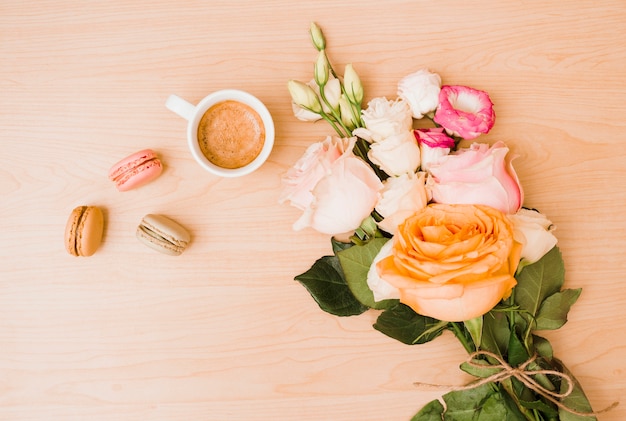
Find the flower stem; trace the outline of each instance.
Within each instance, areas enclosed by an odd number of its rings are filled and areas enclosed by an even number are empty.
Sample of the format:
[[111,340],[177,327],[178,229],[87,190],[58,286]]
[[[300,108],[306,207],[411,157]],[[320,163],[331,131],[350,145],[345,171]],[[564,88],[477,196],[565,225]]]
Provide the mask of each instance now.
[[341,129],[339,128],[334,120],[324,112],[322,111],[319,115],[330,124],[340,137],[349,137],[350,135],[349,133],[347,134],[341,131]]
[[351,130],[345,126],[340,116],[330,103],[327,98],[324,91],[326,84],[323,85],[319,85],[320,91],[320,95],[323,101],[327,106],[330,111],[332,117],[334,121],[340,125],[346,133],[346,137],[351,137]]
[[452,321],[449,325],[451,326],[454,334],[459,340],[468,354],[471,354],[477,350],[473,343],[470,342],[465,334],[464,330],[458,325],[460,324]]

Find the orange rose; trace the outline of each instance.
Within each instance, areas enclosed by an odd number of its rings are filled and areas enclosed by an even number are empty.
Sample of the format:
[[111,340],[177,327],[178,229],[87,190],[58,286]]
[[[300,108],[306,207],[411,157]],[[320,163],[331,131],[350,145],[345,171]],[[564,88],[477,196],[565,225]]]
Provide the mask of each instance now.
[[488,313],[502,298],[508,298],[517,281],[513,276],[519,262],[521,246],[514,241],[512,225],[501,211],[482,205],[461,205],[431,204],[407,219],[399,227],[393,239],[392,254],[376,264],[380,277],[400,291],[400,301],[420,314],[446,321],[465,321]]

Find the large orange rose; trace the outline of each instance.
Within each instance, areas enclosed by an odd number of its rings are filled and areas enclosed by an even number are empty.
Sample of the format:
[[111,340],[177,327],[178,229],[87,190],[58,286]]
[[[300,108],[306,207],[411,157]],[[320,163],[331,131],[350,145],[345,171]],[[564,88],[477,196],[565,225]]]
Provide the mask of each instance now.
[[494,307],[502,298],[508,298],[517,281],[513,276],[519,262],[521,246],[514,241],[511,223],[502,212],[484,205],[461,205],[431,204],[407,219],[399,227],[393,239],[392,254],[376,264],[380,277],[400,291],[400,301],[420,314],[446,321],[464,321],[483,315]]

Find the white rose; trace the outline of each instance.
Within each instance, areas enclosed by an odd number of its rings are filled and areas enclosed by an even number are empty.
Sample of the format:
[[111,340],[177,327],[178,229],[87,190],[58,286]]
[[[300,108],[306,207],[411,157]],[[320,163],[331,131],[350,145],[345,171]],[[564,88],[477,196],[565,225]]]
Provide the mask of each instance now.
[[545,216],[538,211],[522,208],[515,214],[508,216],[514,226],[514,240],[522,244],[521,258],[526,261],[525,264],[530,264],[539,260],[557,244],[557,238],[551,233],[554,229],[551,221]]
[[410,109],[406,103],[398,100],[390,101],[383,97],[371,99],[366,109],[362,111],[362,118],[366,128],[359,128],[354,131],[353,135],[358,136],[370,142],[379,142],[393,135],[407,131],[412,129],[413,122]]
[[428,203],[430,198],[425,185],[426,174],[424,172],[404,174],[398,177],[391,177],[383,182],[383,187],[380,198],[375,209],[384,219],[377,224],[383,230],[391,234],[395,234],[398,226],[407,218],[412,215],[417,211],[423,209]]
[[400,299],[400,293],[398,289],[381,278],[378,273],[376,266],[379,261],[391,255],[392,251],[393,241],[390,240],[385,243],[373,261],[367,275],[367,282],[368,286],[373,293],[376,302],[388,299]]
[[401,79],[398,85],[398,97],[409,103],[413,118],[420,119],[425,115],[432,112],[437,108],[439,101],[439,94],[441,86],[441,80],[440,76],[425,69],[422,69]]
[[391,176],[398,176],[403,174],[415,172],[420,164],[420,150],[416,140],[411,131],[406,131],[401,133],[390,136],[381,141],[372,144],[368,153],[368,157],[372,163],[378,166],[387,174]]

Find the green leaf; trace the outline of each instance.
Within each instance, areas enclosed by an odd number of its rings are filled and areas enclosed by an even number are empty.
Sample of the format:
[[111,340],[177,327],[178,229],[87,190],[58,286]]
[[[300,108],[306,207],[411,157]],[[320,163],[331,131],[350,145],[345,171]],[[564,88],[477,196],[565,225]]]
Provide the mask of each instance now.
[[487,351],[492,352],[502,357],[506,355],[508,351],[509,340],[511,333],[506,315],[505,313],[491,311],[483,316],[483,331],[481,345],[481,349]]
[[473,364],[469,364],[468,362],[463,362],[460,367],[462,370],[475,377],[482,378],[486,378],[498,373],[502,371],[502,368],[491,365],[488,361],[476,359],[472,359]]
[[[571,394],[561,400],[561,403],[573,410],[584,413],[589,413],[593,411],[591,406],[580,384],[568,369],[563,364],[561,361],[555,359],[556,364],[560,365],[561,371],[572,379],[574,383],[574,388]],[[560,421],[586,421],[597,420],[596,416],[582,416],[571,413],[563,409],[559,408]],[[566,381],[562,381],[561,384],[560,393],[566,393],[568,385]]]
[[478,317],[464,321],[465,328],[467,329],[471,336],[475,346],[478,350],[481,346],[483,329],[483,315]]
[[499,386],[491,383],[467,390],[449,392],[442,397],[446,405],[445,409],[437,399],[425,405],[410,421],[504,421],[528,421],[515,404]]
[[[516,367],[527,361],[530,357],[526,347],[522,341],[512,332],[509,343],[508,362],[512,367]],[[533,399],[528,388],[515,378],[512,378],[511,381],[518,396],[529,401]],[[537,374],[533,377],[539,384],[549,390],[553,390],[555,389],[549,378],[544,374]],[[527,366],[527,370],[539,370],[543,368],[535,360]]]
[[425,405],[414,417],[412,417],[411,421],[440,421],[443,419],[442,416],[444,409],[441,403],[437,400],[433,400]]
[[339,252],[343,250],[347,249],[353,246],[353,243],[349,242],[343,242],[338,240],[333,237],[332,239],[331,237],[331,244],[333,252],[335,255]]
[[511,366],[515,367],[527,361],[530,357],[523,343],[517,336],[515,332],[511,332],[509,340],[508,351],[508,362]]
[[536,319],[536,330],[552,330],[557,329],[564,325],[567,321],[567,315],[571,307],[578,299],[582,290],[580,289],[568,289],[555,293],[546,298],[539,309]]
[[360,314],[367,310],[367,307],[361,304],[354,296],[351,292],[343,276],[342,270],[337,257],[333,256],[324,256],[316,261],[308,271],[295,277],[309,292],[323,311],[339,316],[348,316]]
[[564,264],[558,247],[555,247],[542,257],[539,261],[527,266],[516,276],[518,284],[515,288],[515,292],[514,296],[515,302],[521,309],[526,311],[534,318],[537,314],[544,300],[561,289],[564,281]]
[[396,304],[399,300],[385,300],[377,302],[374,300],[374,296],[367,283],[367,276],[374,259],[382,247],[388,240],[384,238],[376,238],[363,245],[357,245],[343,250],[337,253],[347,284],[354,296],[365,306],[376,309],[383,309],[388,308]]
[[532,335],[534,346],[538,354],[548,360],[552,360],[553,356],[553,350],[551,345],[549,341],[542,337],[536,335]]
[[523,407],[539,411],[551,418],[555,418],[558,414],[558,411],[553,407],[541,400],[531,401],[533,402],[525,401],[520,399],[520,403]]
[[444,395],[443,398],[446,404],[446,408],[441,419],[448,421],[526,421],[526,419],[502,391],[501,388],[493,384],[487,384],[468,390],[450,392]]
[[409,345],[426,343],[439,336],[447,326],[447,322],[443,322],[435,319],[417,314],[409,307],[403,304],[398,303],[380,314],[376,322],[373,326],[375,329],[388,336],[401,342]]

